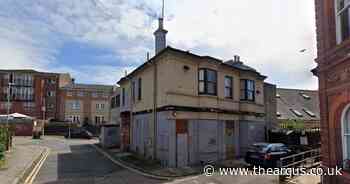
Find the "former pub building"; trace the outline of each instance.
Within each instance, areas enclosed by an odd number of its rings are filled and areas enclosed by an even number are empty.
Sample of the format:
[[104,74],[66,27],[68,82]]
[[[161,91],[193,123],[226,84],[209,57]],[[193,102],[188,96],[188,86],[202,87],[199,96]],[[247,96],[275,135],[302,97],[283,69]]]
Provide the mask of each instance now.
[[235,158],[244,154],[250,144],[265,141],[265,132],[266,128],[264,94],[264,81],[266,77],[253,68],[243,63],[239,56],[235,56],[233,60],[225,61],[209,56],[201,56],[185,51],[166,46],[166,37],[167,31],[163,27],[163,18],[159,18],[159,28],[155,32],[155,41],[156,55],[137,68],[118,82],[120,86],[120,109],[122,136],[122,148],[129,148],[133,151],[148,158],[159,159],[164,166],[178,167],[210,161],[216,161]]

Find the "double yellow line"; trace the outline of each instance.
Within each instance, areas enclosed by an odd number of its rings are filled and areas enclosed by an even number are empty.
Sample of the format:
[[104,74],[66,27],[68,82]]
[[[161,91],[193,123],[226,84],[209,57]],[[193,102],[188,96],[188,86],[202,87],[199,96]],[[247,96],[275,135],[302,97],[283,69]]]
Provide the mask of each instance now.
[[32,184],[38,173],[45,161],[50,153],[50,149],[49,148],[45,148],[45,152],[44,154],[33,169],[26,179],[25,178],[24,184]]

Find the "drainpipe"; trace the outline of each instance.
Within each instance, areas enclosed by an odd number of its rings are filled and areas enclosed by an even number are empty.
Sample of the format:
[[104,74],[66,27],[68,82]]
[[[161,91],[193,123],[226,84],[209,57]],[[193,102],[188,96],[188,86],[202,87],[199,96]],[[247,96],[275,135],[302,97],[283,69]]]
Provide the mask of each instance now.
[[156,147],[157,141],[157,66],[155,61],[153,61],[154,68],[153,83],[153,113],[154,129],[154,133],[153,148],[154,154],[153,152],[154,158],[155,160],[157,156],[157,145]]

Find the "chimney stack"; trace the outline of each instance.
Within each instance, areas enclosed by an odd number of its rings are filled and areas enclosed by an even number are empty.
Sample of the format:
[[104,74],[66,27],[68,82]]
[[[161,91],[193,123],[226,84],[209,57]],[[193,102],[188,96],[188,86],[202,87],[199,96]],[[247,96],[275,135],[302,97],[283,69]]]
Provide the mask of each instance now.
[[240,56],[238,55],[234,55],[234,62],[240,62]]

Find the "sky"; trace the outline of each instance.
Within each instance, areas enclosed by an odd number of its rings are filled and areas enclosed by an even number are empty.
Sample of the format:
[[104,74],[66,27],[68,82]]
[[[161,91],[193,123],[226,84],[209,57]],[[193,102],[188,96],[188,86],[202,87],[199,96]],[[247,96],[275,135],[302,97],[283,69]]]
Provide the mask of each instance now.
[[[121,77],[125,75],[125,71],[130,72],[145,61],[147,52],[154,56],[154,40],[153,33],[157,27],[157,19],[161,11],[162,0],[34,0],[0,0],[0,69],[35,69],[41,71],[69,73],[80,83],[115,84]],[[178,49],[187,50],[200,55],[209,55],[226,61],[232,59],[235,55],[239,55],[244,63],[255,68],[262,74],[268,76],[267,82],[275,84],[280,88],[318,89],[317,78],[309,71],[315,67],[316,49],[314,0],[237,0],[233,1],[221,0],[165,0],[165,27],[169,32],[167,36],[167,44]],[[306,52],[299,52],[305,48]]]

